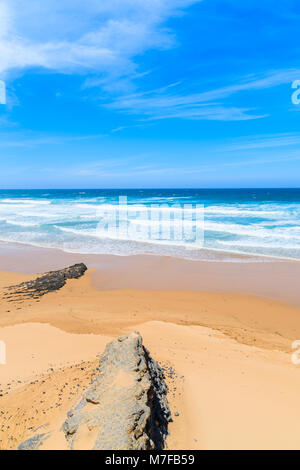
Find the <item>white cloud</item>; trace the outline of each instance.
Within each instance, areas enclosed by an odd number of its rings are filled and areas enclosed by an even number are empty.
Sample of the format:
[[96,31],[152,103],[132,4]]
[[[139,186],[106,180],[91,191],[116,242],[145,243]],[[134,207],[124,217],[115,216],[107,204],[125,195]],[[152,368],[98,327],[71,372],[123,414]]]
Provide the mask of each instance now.
[[300,76],[300,70],[296,69],[281,70],[271,71],[263,75],[253,75],[241,78],[239,81],[231,85],[204,92],[192,93],[184,88],[183,83],[175,83],[163,88],[140,93],[125,94],[118,96],[116,100],[108,104],[109,107],[130,113],[144,115],[148,120],[172,118],[200,119],[230,121],[237,121],[262,118],[268,116],[267,114],[258,113],[254,113],[252,109],[232,106],[224,103],[226,99],[238,93],[261,90],[278,86],[285,84],[291,84],[295,78]]
[[58,3],[51,0],[0,0],[0,74],[5,74],[13,69],[23,69],[27,67],[42,67],[61,72],[86,71],[95,71],[119,75],[133,73],[136,68],[134,57],[152,48],[170,48],[174,43],[174,34],[163,26],[170,17],[183,13],[184,9],[201,0],[64,0]]
[[107,104],[110,108],[140,116],[145,120],[176,118],[232,121],[263,118],[267,115],[247,108],[226,103],[225,99],[241,92],[264,89],[291,82],[299,77],[300,71],[292,69],[272,71],[260,76],[250,75],[231,85],[208,91],[194,92],[184,89],[184,84],[175,83],[158,90],[152,90],[142,93],[128,94],[133,91],[132,80],[142,75],[137,65],[140,55],[151,49],[169,49],[177,43],[174,32],[167,28],[169,18],[185,13],[186,9],[202,0],[63,0],[55,2],[51,0],[0,0],[0,76],[3,80],[11,73],[33,67],[40,67],[53,71],[64,73],[86,73],[90,75],[84,86],[98,86],[109,92],[110,100]]
[[281,134],[253,136],[252,135],[251,139],[241,139],[234,144],[232,144],[226,147],[226,146],[223,147],[223,151],[238,151],[238,152],[246,150],[273,149],[279,149],[283,147],[289,147],[294,146],[298,148],[300,144],[300,134],[283,133]]

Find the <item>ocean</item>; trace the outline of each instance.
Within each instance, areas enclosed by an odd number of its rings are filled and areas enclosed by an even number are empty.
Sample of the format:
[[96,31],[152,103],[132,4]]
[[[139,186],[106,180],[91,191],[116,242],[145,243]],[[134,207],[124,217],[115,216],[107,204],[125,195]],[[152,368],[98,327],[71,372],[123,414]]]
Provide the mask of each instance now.
[[224,253],[286,258],[300,259],[300,189],[199,189],[83,190],[0,190],[0,241],[22,243],[41,247],[56,248],[69,252],[103,254],[129,255],[136,254],[159,254],[192,259],[224,259]]

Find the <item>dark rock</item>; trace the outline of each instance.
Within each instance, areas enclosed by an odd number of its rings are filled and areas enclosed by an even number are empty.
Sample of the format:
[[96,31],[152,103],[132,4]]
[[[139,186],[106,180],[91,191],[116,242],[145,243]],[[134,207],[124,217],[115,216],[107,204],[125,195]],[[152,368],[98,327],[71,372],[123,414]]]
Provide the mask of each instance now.
[[50,292],[57,291],[63,287],[68,279],[77,279],[84,275],[88,268],[82,263],[64,269],[47,273],[40,277],[32,281],[25,282],[15,286],[7,287],[8,293],[3,295],[7,298],[13,298],[14,301],[20,298],[32,298],[37,299]]
[[[66,440],[67,447],[71,450],[160,450],[164,449],[168,432],[168,423],[172,420],[167,399],[167,388],[161,368],[151,357],[149,353],[142,344],[142,339],[139,333],[135,332],[128,335],[121,336],[108,344],[100,360],[98,375],[93,383],[74,408],[70,410],[60,432],[64,433]],[[37,440],[39,447],[43,447],[38,437],[28,441],[30,446]],[[29,444],[24,443],[19,448],[23,448]]]

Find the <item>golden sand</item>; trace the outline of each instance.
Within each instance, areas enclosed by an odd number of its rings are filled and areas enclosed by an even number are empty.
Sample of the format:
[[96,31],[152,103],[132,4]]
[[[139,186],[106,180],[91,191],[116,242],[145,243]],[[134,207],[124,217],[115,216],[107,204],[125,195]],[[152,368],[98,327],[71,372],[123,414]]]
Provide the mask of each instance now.
[[[68,281],[66,286],[58,292],[47,294],[38,301],[10,302],[1,298],[4,287],[32,278],[32,276],[0,272],[0,339],[7,343],[7,365],[0,365],[1,390],[0,405],[0,449],[16,448],[21,441],[32,436],[34,430],[47,424],[62,424],[67,412],[96,374],[98,362],[97,355],[102,353],[107,342],[115,336],[135,330],[140,331],[153,358],[175,372],[167,375],[170,406],[174,417],[168,440],[168,449],[299,449],[300,421],[300,409],[298,405],[300,382],[299,367],[291,363],[291,343],[300,337],[299,309],[276,301],[243,294],[166,290],[124,289],[101,291],[91,281],[92,271],[80,279]],[[63,443],[53,440],[52,448],[63,448]]]

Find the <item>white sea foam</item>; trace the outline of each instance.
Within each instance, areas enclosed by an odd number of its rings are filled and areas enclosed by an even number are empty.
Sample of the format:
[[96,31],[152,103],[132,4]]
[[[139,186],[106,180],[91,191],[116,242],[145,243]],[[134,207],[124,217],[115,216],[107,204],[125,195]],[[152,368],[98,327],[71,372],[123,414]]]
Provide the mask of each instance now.
[[21,221],[13,220],[6,219],[5,221],[7,224],[22,227],[37,227],[41,224],[37,223],[33,223]]
[[248,208],[244,208],[220,207],[215,207],[209,206],[205,207],[205,211],[206,215],[218,215],[225,216],[256,217],[265,217],[275,219],[278,217],[284,216],[286,214],[282,211],[266,210],[256,210]]
[[295,227],[289,228],[285,230],[277,228],[273,229],[268,229],[263,226],[257,224],[249,225],[218,223],[205,221],[205,231],[216,232],[226,234],[238,235],[245,236],[249,236],[255,238],[276,238],[284,240],[288,240],[298,238],[300,244],[300,232],[299,227]]
[[231,246],[237,248],[237,247],[246,248],[261,248],[265,249],[266,248],[270,249],[293,250],[299,250],[300,252],[300,245],[298,244],[286,244],[283,246],[281,241],[276,242],[272,241],[273,242],[266,241],[265,244],[262,240],[260,241],[253,242],[241,241],[236,242],[238,243],[234,243],[227,241],[218,241],[218,244],[221,245],[226,246],[227,248]]
[[[163,246],[163,252],[172,254],[183,253],[188,249],[198,253],[201,247],[196,243],[191,247],[188,240],[149,239],[149,231],[167,228],[169,223],[167,216],[171,214],[171,223],[174,230],[181,227],[183,218],[186,227],[194,227],[195,219],[203,213],[203,204],[187,205],[191,197],[161,196],[146,199],[141,191],[141,197],[134,202],[130,199],[128,205],[118,206],[114,203],[118,198],[99,197],[65,198],[55,199],[23,198],[10,198],[0,199],[0,240],[22,242],[40,246],[62,248],[68,251],[123,254],[149,252],[159,253],[159,246]],[[248,202],[236,204],[204,204],[204,214],[205,246],[216,250],[227,249],[233,252],[267,254],[279,255],[280,251],[289,251],[292,257],[300,258],[300,203],[262,203]],[[116,233],[108,232],[102,227],[112,224],[117,212],[120,222],[126,225],[127,229]],[[136,234],[139,225],[140,233]]]
[[47,200],[43,200],[23,199],[17,199],[14,198],[10,199],[0,199],[0,204],[3,204],[19,205],[29,204],[34,205],[47,205],[51,204],[51,201]]

